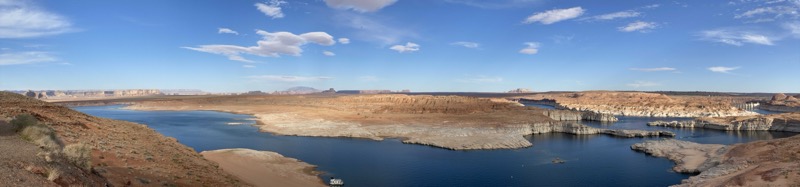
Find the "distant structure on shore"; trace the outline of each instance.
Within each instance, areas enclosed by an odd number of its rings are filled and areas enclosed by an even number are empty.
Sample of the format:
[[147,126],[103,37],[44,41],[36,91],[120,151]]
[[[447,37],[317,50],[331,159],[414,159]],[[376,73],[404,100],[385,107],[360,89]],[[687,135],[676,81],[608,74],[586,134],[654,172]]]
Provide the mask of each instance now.
[[532,93],[533,91],[529,89],[525,88],[519,88],[512,90],[508,91],[508,93]]
[[162,89],[161,92],[162,94],[167,95],[208,95],[212,93],[205,92],[201,90],[195,89]]

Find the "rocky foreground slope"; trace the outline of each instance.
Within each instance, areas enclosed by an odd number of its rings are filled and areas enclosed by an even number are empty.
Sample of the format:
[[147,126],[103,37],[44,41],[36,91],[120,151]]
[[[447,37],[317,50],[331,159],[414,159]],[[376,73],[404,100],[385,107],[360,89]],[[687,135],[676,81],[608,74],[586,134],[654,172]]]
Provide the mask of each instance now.
[[569,120],[579,120],[616,121],[613,116],[587,112],[565,111],[549,111],[525,106],[502,99],[489,99],[459,96],[401,95],[384,94],[378,95],[319,95],[297,96],[218,96],[196,97],[166,97],[148,100],[118,100],[123,103],[132,103],[127,109],[146,110],[213,110],[237,113],[251,114],[258,118],[261,131],[285,135],[365,138],[379,140],[386,138],[401,138],[406,143],[429,145],[442,148],[462,150],[473,149],[504,149],[528,147],[533,145],[523,136],[538,133],[559,132],[577,134],[606,134],[624,137],[659,136],[671,136],[670,132],[628,131],[619,131],[593,128]]
[[701,144],[671,139],[666,140],[648,141],[632,145],[633,150],[641,151],[659,157],[665,157],[675,162],[676,166],[672,169],[678,172],[689,173],[699,173],[699,175],[683,180],[679,186],[800,186],[800,135],[791,137],[779,139],[759,141],[728,146],[712,144]]
[[[90,168],[72,171],[66,170],[63,175],[48,174],[49,168],[53,166],[52,157],[46,154],[33,154],[26,158],[15,157],[12,155],[31,149],[23,143],[13,143],[21,146],[9,146],[14,142],[18,142],[17,136],[11,135],[4,136],[0,148],[0,156],[11,159],[3,161],[3,168],[10,169],[9,173],[3,171],[2,175],[9,175],[13,180],[0,182],[6,185],[17,186],[51,186],[55,185],[68,186],[131,186],[247,186],[234,177],[224,172],[214,163],[204,159],[192,149],[181,144],[173,138],[166,137],[143,125],[127,122],[94,117],[60,106],[8,92],[0,92],[0,118],[8,118],[22,114],[31,114],[46,126],[55,130],[55,136],[62,141],[64,145],[77,144],[86,144],[91,151]],[[48,180],[50,176],[63,177],[63,179],[55,178]],[[80,176],[81,171],[86,172]]]
[[677,97],[654,93],[632,92],[594,91],[587,91],[585,92],[561,93],[542,93],[521,97],[520,98],[531,100],[555,100],[558,108],[582,111],[590,111],[605,114],[610,114],[624,116],[665,117],[713,117],[736,116],[743,116],[756,115],[756,113],[743,110],[734,107],[730,105],[729,98],[721,97],[702,97],[698,96],[688,97]]
[[693,120],[681,121],[659,121],[649,122],[648,125],[653,126],[660,126],[682,128],[702,128],[724,130],[767,131],[800,132],[800,112],[788,113],[764,115],[732,117],[712,117],[698,118]]

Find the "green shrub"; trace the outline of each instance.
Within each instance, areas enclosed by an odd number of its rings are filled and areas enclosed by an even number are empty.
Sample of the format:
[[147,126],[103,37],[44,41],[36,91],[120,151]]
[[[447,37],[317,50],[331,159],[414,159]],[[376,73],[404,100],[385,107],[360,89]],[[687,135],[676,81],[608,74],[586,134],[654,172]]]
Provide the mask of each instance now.
[[15,116],[15,117],[12,121],[11,119],[11,124],[13,125],[16,132],[19,132],[29,126],[35,125],[39,123],[37,119],[32,115],[30,114],[22,114]]
[[20,136],[24,139],[32,142],[48,150],[59,152],[63,144],[55,135],[55,133],[53,129],[47,126],[43,125],[32,125],[25,128],[20,132]]
[[81,143],[77,143],[75,144],[71,144],[64,147],[63,152],[65,156],[69,161],[77,166],[86,170],[91,170],[91,147],[85,144]]

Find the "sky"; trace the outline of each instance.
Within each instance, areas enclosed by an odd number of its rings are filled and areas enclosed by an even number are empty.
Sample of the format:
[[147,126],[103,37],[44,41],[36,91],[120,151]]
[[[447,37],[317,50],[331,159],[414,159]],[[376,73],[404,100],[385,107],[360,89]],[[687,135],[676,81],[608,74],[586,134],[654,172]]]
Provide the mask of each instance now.
[[621,1],[527,0],[364,0],[174,1],[152,0],[90,1],[38,1],[0,0],[0,90],[93,89],[199,89],[212,92],[274,91],[296,86],[309,86],[319,89],[375,89],[458,92],[464,91],[501,92],[519,88],[543,91],[607,90],[757,92],[800,92],[800,0],[664,1],[635,0]]

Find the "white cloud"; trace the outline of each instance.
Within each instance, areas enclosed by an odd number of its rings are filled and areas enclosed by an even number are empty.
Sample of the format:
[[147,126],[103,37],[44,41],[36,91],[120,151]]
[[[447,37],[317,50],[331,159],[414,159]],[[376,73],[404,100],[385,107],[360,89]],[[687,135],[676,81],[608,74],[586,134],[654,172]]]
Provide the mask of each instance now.
[[585,9],[578,7],[572,7],[574,8],[562,9],[555,9],[536,13],[530,16],[522,22],[528,24],[538,22],[542,24],[550,24],[565,20],[572,19],[578,17],[584,13]]
[[789,23],[784,23],[783,26],[789,33],[792,36],[796,38],[800,38],[800,22],[787,22]]
[[241,67],[248,68],[255,68],[256,66],[248,64],[246,64]]
[[256,76],[249,76],[248,78],[251,80],[256,81],[279,82],[287,83],[306,82],[315,82],[331,80],[333,79],[333,77],[319,76],[300,76],[278,75],[258,75]]
[[666,71],[674,71],[678,70],[676,68],[666,67],[659,67],[655,68],[630,68],[630,70],[637,71],[649,72]]
[[710,67],[707,69],[713,72],[722,73],[732,73],[729,71],[732,71],[741,68],[739,67],[730,67],[717,66],[713,67]]
[[397,51],[401,53],[408,52],[413,52],[418,51],[420,46],[418,44],[410,42],[408,42],[404,45],[395,45],[390,47],[391,50],[393,50]]
[[29,1],[3,0],[0,3],[0,38],[26,38],[55,35],[73,31],[72,24],[67,18],[57,14],[46,11],[35,6]]
[[335,56],[335,53],[334,53],[330,51],[323,51],[323,55],[328,56]]
[[645,9],[650,9],[657,8],[661,6],[660,4],[650,4],[652,5],[648,5],[641,7]]
[[528,46],[527,47],[520,50],[519,53],[533,55],[533,54],[537,54],[539,50],[538,49],[540,46],[540,44],[535,42],[525,42],[527,43],[523,43]]
[[361,76],[357,78],[359,79],[358,80],[362,82],[376,82],[380,81],[380,79],[374,76]]
[[648,32],[653,29],[657,28],[657,24],[654,22],[649,22],[637,21],[635,22],[629,23],[628,25],[620,27],[618,29],[623,32],[631,32],[635,31],[644,32]]
[[456,45],[465,47],[470,48],[477,48],[481,45],[479,43],[471,42],[460,41],[458,42],[451,43],[451,45]]
[[647,81],[634,81],[636,82],[627,84],[627,86],[636,88],[643,87],[652,87],[661,85],[658,83]]
[[375,12],[396,2],[398,0],[324,0],[327,6],[334,8],[341,9],[351,9],[358,12]]
[[641,14],[640,12],[629,10],[625,11],[623,11],[605,14],[591,17],[591,19],[598,20],[612,20],[616,19],[625,18],[639,17]]
[[348,44],[350,43],[350,39],[348,38],[340,38],[338,39],[339,43],[344,44]]
[[484,76],[482,75],[480,76],[469,78],[455,80],[458,82],[467,83],[474,83],[478,84],[483,83],[498,83],[503,82],[503,79],[504,78],[495,76],[496,77]]
[[[35,51],[27,51],[25,52],[6,52],[0,53],[0,66],[5,65],[11,65],[30,64],[51,62],[55,62],[59,60],[51,54],[47,52]],[[8,51],[7,49],[2,51]]]
[[255,3],[254,6],[256,6],[258,10],[265,14],[266,15],[274,19],[278,18],[282,18],[285,16],[282,11],[281,5],[287,3],[287,2],[279,0],[272,0],[268,3],[270,4],[262,3]]
[[236,35],[240,34],[238,32],[228,28],[218,28],[218,34],[232,34]]
[[198,51],[227,56],[231,60],[246,62],[254,62],[240,56],[243,54],[247,54],[265,57],[278,57],[281,55],[287,55],[300,56],[302,52],[301,46],[310,43],[327,46],[335,44],[332,36],[324,32],[309,32],[298,35],[288,32],[276,32],[272,33],[258,29],[256,33],[263,36],[261,40],[257,41],[257,46],[252,46],[248,47],[232,45],[203,45],[196,47],[184,47],[182,48]]
[[406,40],[410,38],[415,38],[418,36],[414,31],[404,27],[396,27],[387,23],[391,22],[387,19],[381,19],[381,17],[376,15],[366,16],[361,14],[357,14],[349,12],[340,12],[335,15],[334,20],[340,24],[351,28],[355,30],[355,36],[363,40],[380,43],[383,45],[388,45],[397,43],[400,41]]
[[700,34],[701,39],[704,40],[723,43],[736,46],[741,46],[745,44],[743,43],[748,43],[764,45],[774,45],[773,41],[776,40],[767,36],[748,31],[741,31],[733,29],[718,29],[716,30],[710,30],[702,31]]

